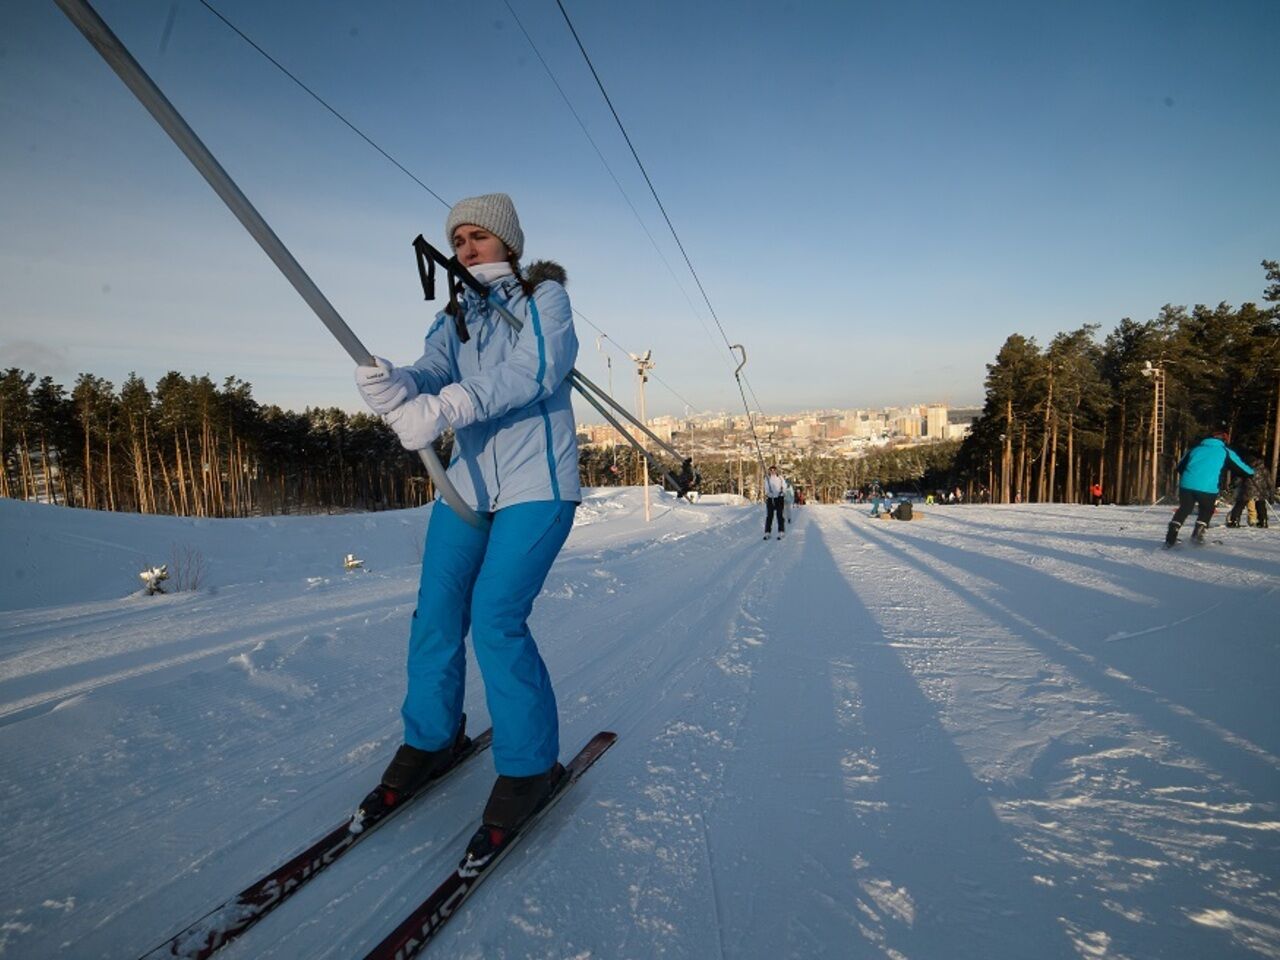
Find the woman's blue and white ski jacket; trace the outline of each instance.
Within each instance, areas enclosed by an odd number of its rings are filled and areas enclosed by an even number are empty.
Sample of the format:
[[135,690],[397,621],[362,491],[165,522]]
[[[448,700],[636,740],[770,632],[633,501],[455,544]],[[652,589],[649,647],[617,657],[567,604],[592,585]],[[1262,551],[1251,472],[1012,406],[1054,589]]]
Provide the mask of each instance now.
[[542,280],[530,298],[512,276],[495,280],[489,293],[525,324],[519,333],[470,288],[459,300],[464,307],[469,340],[461,343],[454,317],[440,311],[426,336],[424,353],[408,370],[422,393],[437,393],[448,384],[458,383],[472,399],[478,420],[456,431],[454,452],[446,473],[462,498],[478,512],[491,512],[515,504],[534,501],[581,501],[576,428],[567,377],[575,364],[578,347],[568,295],[560,281]]

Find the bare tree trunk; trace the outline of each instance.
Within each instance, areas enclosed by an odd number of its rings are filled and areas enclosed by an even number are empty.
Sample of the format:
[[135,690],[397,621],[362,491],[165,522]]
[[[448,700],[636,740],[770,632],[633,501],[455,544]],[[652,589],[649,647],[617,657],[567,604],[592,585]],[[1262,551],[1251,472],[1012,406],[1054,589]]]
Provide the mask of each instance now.
[[[1107,427],[1106,422],[1104,419],[1103,426],[1102,449],[1103,455],[1099,457],[1097,482],[1103,485],[1105,494],[1106,484],[1105,472],[1106,460],[1105,453],[1107,438]],[[1120,502],[1118,491],[1113,488],[1112,495],[1113,501]]]
[[1052,424],[1052,437],[1049,447],[1047,502],[1056,502],[1055,487],[1057,460],[1058,436],[1059,423],[1055,415]]
[[96,507],[96,494],[92,471],[90,424],[91,420],[90,410],[86,404],[84,424],[84,487],[85,507],[92,509]]
[[1077,473],[1075,468],[1074,447],[1074,411],[1069,414],[1068,421],[1066,459],[1066,488],[1064,492],[1064,502],[1071,504],[1077,503]]
[[133,463],[133,481],[137,511],[142,514],[148,513],[145,492],[145,483],[144,464],[142,458],[142,450],[136,430],[131,427],[131,437],[130,444]]
[[1130,498],[1125,487],[1126,477],[1124,468],[1125,462],[1125,440],[1127,431],[1126,412],[1126,402],[1122,400],[1121,407],[1120,426],[1117,437],[1116,472],[1115,486],[1117,502],[1129,503]]
[[53,481],[49,450],[46,436],[42,430],[41,437],[42,467],[44,478],[47,501],[52,504],[57,504],[56,488]]
[[183,445],[186,457],[186,473],[190,487],[190,503],[193,516],[203,516],[203,504],[197,484],[198,479],[191,451],[191,447],[188,428],[183,427]]
[[1040,466],[1036,501],[1045,503],[1048,498],[1048,490],[1051,483],[1051,475],[1046,472],[1049,467],[1049,456],[1050,424],[1052,417],[1053,387],[1052,365],[1049,366],[1048,387],[1042,425],[1042,440],[1039,458]]
[[174,439],[175,445],[176,473],[176,479],[179,492],[180,508],[180,516],[189,516],[190,512],[187,494],[184,465],[179,435],[175,429]]
[[34,474],[30,465],[30,452],[25,429],[21,429],[19,433],[20,445],[18,453],[18,464],[23,486],[23,497],[24,501],[33,499],[35,492]]
[[106,453],[106,485],[107,509],[114,512],[116,508],[112,459],[111,431],[112,423],[109,409],[106,418],[106,427],[104,438]]
[[1028,498],[1024,490],[1024,482],[1026,478],[1027,458],[1027,448],[1026,444],[1027,430],[1025,422],[1020,432],[1020,437],[1015,488],[1018,498],[1024,500]]
[[1277,471],[1280,466],[1280,378],[1277,378],[1277,385],[1272,435],[1272,448],[1270,469],[1273,478],[1277,476]]
[[1012,479],[1012,440],[1012,397],[1006,399],[1006,425],[1004,433],[1004,442],[1001,465],[1001,503],[1011,503],[1012,495],[1011,487]]

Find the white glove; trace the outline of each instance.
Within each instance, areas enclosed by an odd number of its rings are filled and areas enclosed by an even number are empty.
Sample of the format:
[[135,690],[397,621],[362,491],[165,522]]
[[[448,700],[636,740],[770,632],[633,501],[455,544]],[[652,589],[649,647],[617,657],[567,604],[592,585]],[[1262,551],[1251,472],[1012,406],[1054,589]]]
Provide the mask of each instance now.
[[382,417],[396,434],[405,450],[416,451],[426,448],[448,428],[459,429],[475,422],[476,412],[469,394],[459,384],[449,384],[437,395],[424,394],[407,401]]
[[387,414],[418,394],[416,382],[407,370],[396,367],[385,359],[374,357],[375,366],[357,366],[355,373],[355,382],[365,402],[376,414]]

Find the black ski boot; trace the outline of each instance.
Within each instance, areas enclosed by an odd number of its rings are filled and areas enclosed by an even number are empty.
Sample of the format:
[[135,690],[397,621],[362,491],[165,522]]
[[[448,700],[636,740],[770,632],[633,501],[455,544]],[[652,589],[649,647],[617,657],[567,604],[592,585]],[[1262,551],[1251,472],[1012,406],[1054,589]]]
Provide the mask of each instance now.
[[1170,548],[1176,545],[1181,524],[1176,521],[1170,521],[1165,540],[1165,547]]
[[504,848],[511,837],[548,802],[565,775],[565,768],[558,762],[546,773],[525,777],[511,777],[499,775],[492,790],[484,812],[482,825],[472,838],[460,866],[461,871],[482,869]]
[[402,743],[391,762],[384,772],[379,785],[364,798],[353,820],[353,826],[362,827],[380,818],[407,799],[450,766],[455,756],[469,744],[465,731],[466,718],[464,713],[454,743],[439,750],[427,751]]
[[1203,545],[1205,542],[1205,535],[1207,527],[1207,523],[1200,521],[1196,521],[1194,529],[1191,538],[1192,542],[1198,545]]

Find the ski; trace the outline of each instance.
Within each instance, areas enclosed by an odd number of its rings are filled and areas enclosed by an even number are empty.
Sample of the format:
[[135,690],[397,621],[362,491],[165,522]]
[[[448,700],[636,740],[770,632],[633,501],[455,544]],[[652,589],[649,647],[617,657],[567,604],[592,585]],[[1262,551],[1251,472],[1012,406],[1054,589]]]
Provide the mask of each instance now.
[[489,728],[464,744],[451,764],[411,795],[387,809],[371,815],[361,808],[352,816],[317,840],[307,848],[143,956],[141,960],[160,960],[164,958],[182,958],[186,960],[206,960],[222,947],[236,939],[352,848],[361,839],[444,780],[467,760],[489,748],[493,732]]
[[482,865],[471,865],[466,859],[389,935],[366,956],[365,960],[406,960],[417,955],[512,848],[530,831],[577,780],[616,742],[617,733],[600,732],[591,739],[566,767],[565,775],[544,805],[516,832],[510,835],[499,851]]

